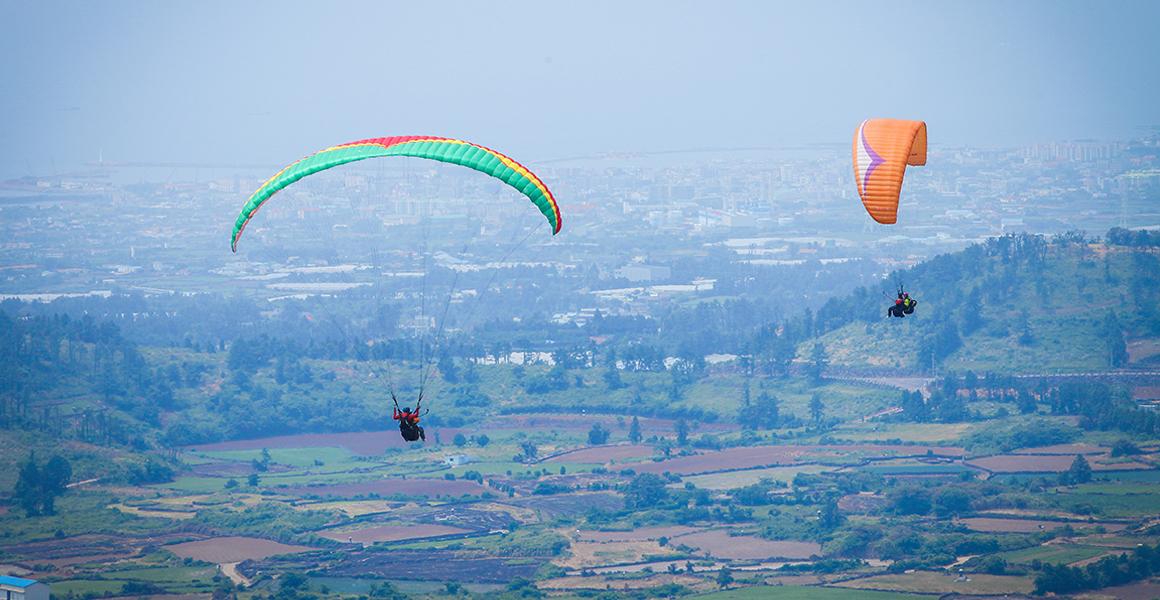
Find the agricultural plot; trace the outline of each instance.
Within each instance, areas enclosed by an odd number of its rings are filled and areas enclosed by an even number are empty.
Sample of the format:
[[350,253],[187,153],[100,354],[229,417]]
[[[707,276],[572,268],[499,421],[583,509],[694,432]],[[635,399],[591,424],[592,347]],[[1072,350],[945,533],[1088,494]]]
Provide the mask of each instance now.
[[[537,570],[548,560],[543,557],[501,557],[485,552],[404,549],[392,548],[388,552],[372,548],[352,550],[336,555],[328,563],[326,572],[329,577],[343,578],[350,577],[427,581],[453,581],[471,583],[509,583],[517,578],[532,578]],[[253,578],[258,571],[268,572],[303,571],[316,568],[319,556],[281,556],[258,561],[247,561],[238,566],[245,576]]]
[[[1073,462],[1075,455],[1038,455],[1004,454],[968,460],[966,464],[997,474],[1022,473],[1060,473],[1068,470]],[[1138,462],[1126,462],[1108,463],[1098,458],[1089,458],[1088,461],[1093,471],[1119,471],[1148,470],[1154,468],[1150,465]]]
[[248,560],[257,560],[278,555],[305,552],[314,549],[304,546],[290,545],[263,539],[238,536],[227,536],[170,545],[163,547],[179,557],[214,563],[233,563]]
[[1124,495],[1087,493],[1076,491],[1066,490],[1066,492],[1049,496],[1050,500],[1058,506],[1070,510],[1078,510],[1082,508],[1085,512],[1089,511],[1106,518],[1136,518],[1152,516],[1156,515],[1157,508],[1156,496],[1151,494],[1132,494]]
[[541,519],[548,520],[560,518],[571,518],[586,514],[591,510],[619,511],[624,509],[623,497],[617,493],[580,493],[556,496],[546,496],[510,499],[501,503],[523,508],[531,509],[537,512]]
[[364,544],[372,544],[378,542],[390,542],[469,534],[472,530],[442,525],[379,525],[368,527],[333,529],[317,532],[323,537],[341,542]]
[[1072,544],[1046,544],[1020,550],[999,553],[998,556],[1014,564],[1027,564],[1037,560],[1044,563],[1061,564],[1070,564],[1095,558],[1108,554],[1111,550],[1105,547],[1096,547]]
[[541,589],[562,592],[587,590],[591,591],[620,590],[642,590],[670,584],[675,584],[694,589],[705,586],[705,581],[695,576],[676,574],[661,573],[653,576],[629,579],[595,576],[573,576],[548,579],[540,582],[536,585]]
[[646,540],[635,540],[637,541],[573,542],[569,548],[569,557],[553,561],[562,567],[575,570],[612,565],[640,563],[669,556],[679,556],[671,546],[662,547],[656,541]]
[[1077,598],[1099,600],[1111,599],[1120,600],[1154,600],[1160,597],[1160,582],[1152,581],[1146,581],[1128,585],[1110,587],[1086,594],[1076,595]]
[[612,446],[599,446],[571,451],[558,454],[544,461],[548,463],[583,463],[606,464],[612,461],[622,462],[652,457],[655,452],[653,446],[643,445],[616,445]]
[[[213,443],[190,446],[184,450],[191,452],[257,451],[265,448],[272,452],[277,449],[325,448],[343,448],[356,455],[369,456],[382,455],[387,449],[404,449],[411,447],[394,428],[381,431],[334,433],[332,434],[312,433]],[[433,439],[437,432],[442,439],[450,440],[463,430],[450,428],[427,428],[428,436]]]
[[787,445],[740,447],[690,456],[679,457],[641,465],[634,468],[639,472],[663,473],[668,472],[685,475],[790,465],[811,462],[823,462],[829,464],[839,464],[859,461],[869,458],[881,458],[893,456],[940,456],[954,458],[963,456],[963,448],[949,447],[891,445],[865,445]]
[[879,423],[871,421],[869,422],[847,422],[833,430],[832,435],[841,439],[862,442],[896,440],[915,443],[943,443],[958,440],[972,427],[969,423]]
[[792,559],[802,560],[821,554],[821,546],[814,542],[792,541],[773,541],[748,535],[732,536],[729,530],[720,529],[683,535],[671,540],[671,544],[683,545],[695,548],[715,558],[737,560]]
[[429,497],[451,497],[455,498],[467,495],[481,496],[488,490],[474,481],[425,478],[389,478],[380,480],[324,485],[276,488],[276,492],[289,496],[323,498],[359,498],[424,496]]
[[1090,444],[1074,443],[1072,444],[1058,444],[1054,445],[1020,449],[1013,451],[1013,454],[1026,455],[1065,455],[1074,458],[1077,454],[1090,455],[1108,454],[1108,448]]
[[748,486],[766,480],[779,481],[789,483],[799,474],[813,474],[835,470],[834,468],[821,465],[801,465],[797,466],[764,468],[689,476],[684,478],[683,482],[691,482],[698,487],[713,490],[728,490]]
[[621,531],[603,531],[597,530],[579,531],[576,535],[581,541],[602,543],[606,542],[627,541],[650,541],[662,538],[671,538],[701,531],[701,528],[682,526],[662,526],[660,527],[645,527]]
[[1012,533],[1030,533],[1040,531],[1050,531],[1068,526],[1077,530],[1090,530],[1100,526],[1109,531],[1117,531],[1125,528],[1126,524],[1111,522],[1085,522],[994,518],[980,517],[961,518],[956,522],[974,531]]
[[21,563],[51,565],[57,569],[79,565],[112,562],[138,556],[145,546],[175,541],[190,537],[174,534],[163,534],[157,536],[145,537],[98,535],[85,535],[8,545],[4,547],[4,554]]
[[[525,431],[532,430],[549,431],[553,430],[574,431],[580,433],[587,432],[596,422],[613,433],[614,438],[627,437],[631,420],[612,416],[559,413],[529,413],[506,415],[500,419],[488,420],[481,429],[489,432],[494,429]],[[674,435],[676,428],[676,421],[671,419],[640,417],[638,419],[643,435]],[[707,433],[718,433],[738,430],[737,425],[725,423],[704,423],[699,426],[701,431]]]
[[945,572],[914,571],[908,573],[888,574],[878,575],[844,581],[833,585],[840,587],[862,590],[875,590],[932,594],[964,594],[973,595],[996,594],[1028,594],[1034,589],[1031,577],[987,575],[983,574],[972,574],[963,579]]
[[[829,587],[782,585],[767,585],[731,590],[720,591],[698,596],[698,600],[849,600],[854,597],[849,590]],[[867,590],[860,590],[855,597],[859,600],[919,600],[931,597],[907,593]]]

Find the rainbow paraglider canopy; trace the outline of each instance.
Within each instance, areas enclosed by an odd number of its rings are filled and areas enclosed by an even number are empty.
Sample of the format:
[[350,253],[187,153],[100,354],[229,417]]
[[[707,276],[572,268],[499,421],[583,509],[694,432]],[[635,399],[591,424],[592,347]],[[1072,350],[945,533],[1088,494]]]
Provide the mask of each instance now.
[[562,225],[560,210],[552,193],[538,177],[524,166],[502,153],[464,140],[427,136],[398,136],[362,140],[330,147],[310,155],[285,167],[268,180],[250,196],[236,219],[231,237],[231,249],[236,252],[238,241],[247,225],[264,203],[281,190],[306,176],[344,164],[370,158],[396,156],[424,158],[468,167],[499,179],[528,197],[547,219],[552,228],[553,235],[560,232]]

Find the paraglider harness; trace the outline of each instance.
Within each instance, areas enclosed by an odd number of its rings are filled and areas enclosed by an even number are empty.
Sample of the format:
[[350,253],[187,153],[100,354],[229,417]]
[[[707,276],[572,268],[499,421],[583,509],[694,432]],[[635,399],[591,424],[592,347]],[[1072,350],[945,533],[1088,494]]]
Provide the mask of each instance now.
[[421,407],[422,397],[420,396],[416,405],[414,412],[410,413],[400,410],[397,398],[393,392],[390,393],[394,404],[395,411],[394,418],[399,421],[399,426],[402,437],[409,442],[421,440],[425,441],[425,432],[423,428],[417,424],[421,414]]
[[917,303],[904,289],[900,283],[898,290],[897,297],[892,305],[888,310],[888,317],[904,318],[907,314],[913,314]]

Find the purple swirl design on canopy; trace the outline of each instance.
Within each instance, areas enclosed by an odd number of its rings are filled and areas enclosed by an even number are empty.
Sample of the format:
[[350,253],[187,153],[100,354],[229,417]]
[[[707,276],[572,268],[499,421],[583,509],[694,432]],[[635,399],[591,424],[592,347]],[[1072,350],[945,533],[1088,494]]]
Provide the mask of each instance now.
[[862,188],[864,193],[866,192],[869,180],[876,167],[886,162],[881,156],[871,148],[866,139],[864,129],[862,129],[860,142],[863,148],[871,159],[870,163],[866,169],[863,179]]

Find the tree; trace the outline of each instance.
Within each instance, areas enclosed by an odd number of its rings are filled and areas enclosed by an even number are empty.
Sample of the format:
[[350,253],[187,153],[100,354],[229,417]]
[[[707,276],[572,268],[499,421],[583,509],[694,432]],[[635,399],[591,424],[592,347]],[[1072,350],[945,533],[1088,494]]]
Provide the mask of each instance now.
[[54,456],[42,467],[37,464],[34,453],[30,453],[28,459],[21,467],[13,494],[18,503],[28,516],[49,515],[55,514],[55,499],[67,491],[67,485],[72,476],[71,464],[64,457]]
[[457,383],[459,379],[457,368],[452,357],[445,350],[441,355],[438,361],[438,368],[441,375],[444,380],[450,383]]
[[1089,464],[1086,460],[1083,455],[1077,454],[1073,462],[1068,470],[1060,475],[1060,483],[1063,485],[1072,485],[1086,483],[1090,481],[1092,477],[1092,470]]
[[638,445],[641,441],[643,436],[641,430],[638,418],[634,416],[631,423],[629,435],[629,440],[633,443]]
[[837,498],[833,497],[829,497],[823,504],[819,512],[819,524],[822,529],[827,530],[831,530],[841,525],[844,519],[839,509]]
[[812,395],[809,404],[809,409],[812,420],[815,426],[820,426],[822,422],[825,407],[820,394],[816,393]]
[[260,483],[260,479],[258,473],[252,473],[247,477],[247,482],[250,487],[257,487]]
[[731,571],[727,566],[723,566],[719,572],[716,581],[719,586],[723,589],[728,588],[734,581]]
[[932,506],[930,493],[924,489],[916,487],[904,487],[896,490],[890,495],[892,509],[898,514],[905,515],[924,515],[930,512]]
[[688,443],[689,426],[685,419],[682,418],[677,421],[676,425],[677,441],[678,445],[683,446],[687,445]]
[[754,404],[742,408],[739,414],[738,419],[742,426],[748,428],[771,429],[779,426],[781,422],[780,411],[780,402],[778,398],[762,390]]
[[667,499],[668,493],[665,480],[661,476],[651,473],[644,473],[636,475],[629,483],[624,490],[626,508],[630,509],[649,508],[659,504]]
[[457,433],[453,439],[454,445],[458,447],[463,447],[467,442],[466,436],[462,433]]
[[604,429],[600,423],[595,423],[588,433],[588,440],[590,445],[601,445],[606,443],[610,435],[610,431]]
[[41,479],[40,470],[36,463],[34,453],[30,452],[28,459],[21,466],[16,486],[13,493],[18,503],[25,511],[27,516],[36,516],[40,514],[41,500]]
[[811,350],[808,376],[815,382],[820,382],[825,369],[828,364],[829,358],[824,346],[821,342],[815,342]]
[[482,448],[487,446],[490,442],[490,438],[485,434],[481,434],[475,438],[476,443]]
[[614,364],[610,364],[605,370],[602,377],[608,390],[613,391],[626,387],[621,378],[619,371]]
[[946,516],[963,514],[969,511],[971,507],[972,496],[962,489],[951,487],[945,487],[935,492],[933,499],[933,504],[935,512],[940,516]]

